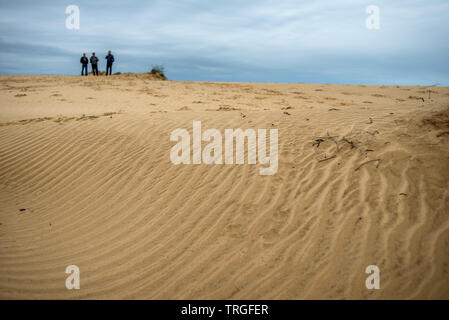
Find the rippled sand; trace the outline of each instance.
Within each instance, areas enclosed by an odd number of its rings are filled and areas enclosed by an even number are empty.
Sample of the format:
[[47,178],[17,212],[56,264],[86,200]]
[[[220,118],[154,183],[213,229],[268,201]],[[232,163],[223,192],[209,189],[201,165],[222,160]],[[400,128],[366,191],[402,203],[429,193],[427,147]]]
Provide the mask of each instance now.
[[[156,81],[146,75],[124,75],[111,77],[31,76],[0,76],[0,299],[58,298],[193,299],[317,299],[449,298],[449,88],[302,84],[229,83]],[[170,132],[177,128],[192,130],[192,120],[201,120],[203,128],[279,129],[279,170],[274,176],[259,176],[259,165],[173,165],[170,160]],[[376,264],[381,270],[380,291],[365,288],[365,267]],[[65,267],[73,264],[79,266],[81,273],[81,290],[67,290]]]

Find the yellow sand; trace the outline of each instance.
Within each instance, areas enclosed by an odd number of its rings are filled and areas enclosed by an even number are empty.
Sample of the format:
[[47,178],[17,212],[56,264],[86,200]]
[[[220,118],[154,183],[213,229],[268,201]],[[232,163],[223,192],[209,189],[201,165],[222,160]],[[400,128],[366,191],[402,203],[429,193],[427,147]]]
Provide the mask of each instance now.
[[[449,298],[449,88],[307,84],[228,83],[156,81],[147,75],[124,75],[111,77],[39,76],[0,76],[0,298],[15,299],[55,298],[196,299],[317,299]],[[173,165],[170,160],[170,132],[178,127],[192,130],[192,120],[201,120],[204,128],[279,129],[279,171],[273,176],[259,176],[259,165]],[[381,270],[380,291],[365,288],[365,267],[376,264]],[[65,267],[73,264],[79,266],[81,273],[81,290],[67,290]]]

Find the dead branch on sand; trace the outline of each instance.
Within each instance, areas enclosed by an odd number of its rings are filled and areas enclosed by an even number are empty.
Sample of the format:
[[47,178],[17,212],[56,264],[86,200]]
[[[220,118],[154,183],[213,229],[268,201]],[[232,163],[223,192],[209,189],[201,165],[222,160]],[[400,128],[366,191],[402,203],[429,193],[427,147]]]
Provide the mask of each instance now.
[[373,159],[375,160],[370,160],[363,163],[358,166],[355,170],[356,171],[357,171],[363,166],[369,163],[373,162],[377,162],[376,168],[378,168],[380,164],[381,160],[382,159]]
[[336,155],[330,156],[332,157],[327,158],[325,154],[325,158],[318,160],[318,162],[323,162],[331,159],[336,158]]
[[332,137],[334,136],[329,135],[328,131],[327,134],[328,138],[332,140],[335,144],[336,146],[337,152],[339,151],[339,147],[338,143],[335,139],[335,137],[339,137],[338,136]]
[[377,130],[375,130],[375,131],[371,133],[371,132],[367,131],[365,132],[373,136],[377,135],[375,134],[379,134],[381,133]]
[[322,142],[326,141],[325,140],[321,138],[318,138],[314,140],[316,141],[311,145],[314,146],[316,145],[317,147],[318,148]]
[[351,147],[351,149],[356,148],[356,147],[353,141],[350,141],[345,138],[344,136],[341,140],[342,141],[348,143]]

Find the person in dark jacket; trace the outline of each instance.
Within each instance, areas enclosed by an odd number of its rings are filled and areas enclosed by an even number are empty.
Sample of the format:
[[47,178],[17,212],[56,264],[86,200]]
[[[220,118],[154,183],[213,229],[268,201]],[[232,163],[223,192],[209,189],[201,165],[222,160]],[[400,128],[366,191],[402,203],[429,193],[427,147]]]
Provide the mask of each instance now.
[[114,61],[114,56],[112,55],[110,50],[109,49],[107,56],[104,58],[107,60],[106,75],[107,76],[109,70],[109,75],[113,74],[112,73],[112,65]]
[[82,63],[82,69],[81,73],[82,77],[83,75],[87,76],[88,74],[88,65],[89,61],[87,57],[86,58],[86,53],[83,53],[83,55],[80,60],[81,65]]
[[98,63],[99,59],[98,58],[95,54],[95,52],[93,52],[91,57],[90,58],[90,62],[92,67],[92,71],[93,75],[97,75],[98,77]]

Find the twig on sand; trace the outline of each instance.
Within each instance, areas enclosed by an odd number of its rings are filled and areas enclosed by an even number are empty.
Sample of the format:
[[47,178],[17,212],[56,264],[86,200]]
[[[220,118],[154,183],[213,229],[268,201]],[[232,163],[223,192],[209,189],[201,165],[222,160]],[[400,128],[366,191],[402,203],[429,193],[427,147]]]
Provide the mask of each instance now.
[[371,132],[367,131],[365,132],[373,136],[377,135],[375,134],[379,134],[381,133],[377,130],[375,130],[375,131],[371,133]]
[[334,155],[328,158],[325,156],[325,158],[318,160],[318,162],[322,162],[332,159],[336,157],[336,155]]
[[341,141],[347,142],[350,146],[351,144],[351,149],[356,148],[356,147],[353,141],[351,141],[347,140],[344,136]]
[[315,137],[315,142],[311,145],[313,146],[317,145],[315,146],[319,147],[321,143],[328,139],[334,142],[335,143],[337,152],[339,151],[339,148],[338,141],[335,139],[339,137],[340,136],[331,136],[328,131],[327,134],[327,136],[321,137]]
[[363,166],[369,163],[373,162],[377,162],[376,168],[378,168],[380,164],[381,160],[382,159],[373,159],[375,160],[370,160],[363,163],[358,166],[355,170],[356,171],[357,171]]
[[320,138],[317,138],[313,144],[311,145],[314,146],[316,145],[317,147],[318,148],[323,141],[324,143],[324,139]]
[[[327,134],[328,138],[332,140],[335,144],[336,146],[337,151],[338,153],[339,149],[338,143],[333,136],[329,135],[328,131]],[[336,137],[338,137],[337,135]]]
[[334,136],[330,136],[328,135],[326,136],[316,136],[313,138],[320,139],[325,139],[332,138],[336,138],[340,137],[338,135]]
[[444,135],[449,134],[449,131],[444,131],[446,132],[442,132],[436,135],[436,137],[440,137]]

